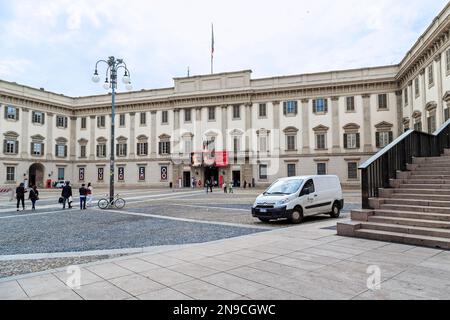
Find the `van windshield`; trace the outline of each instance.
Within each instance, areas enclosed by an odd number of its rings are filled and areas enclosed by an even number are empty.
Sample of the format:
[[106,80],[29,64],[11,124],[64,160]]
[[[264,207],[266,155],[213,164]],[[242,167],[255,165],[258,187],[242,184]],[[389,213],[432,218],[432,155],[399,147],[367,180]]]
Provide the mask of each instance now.
[[264,194],[265,195],[290,195],[296,193],[300,188],[303,183],[303,179],[298,179],[294,180],[289,180],[285,181],[281,180],[276,182],[272,185],[269,188]]

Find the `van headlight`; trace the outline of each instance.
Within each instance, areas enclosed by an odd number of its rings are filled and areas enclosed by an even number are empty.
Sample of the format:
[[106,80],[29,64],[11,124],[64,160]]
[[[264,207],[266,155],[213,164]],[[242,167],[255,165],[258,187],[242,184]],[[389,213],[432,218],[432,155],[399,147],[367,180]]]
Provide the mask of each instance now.
[[277,202],[277,207],[280,207],[286,205],[288,202],[289,204],[290,199],[283,199],[285,200],[281,200]]

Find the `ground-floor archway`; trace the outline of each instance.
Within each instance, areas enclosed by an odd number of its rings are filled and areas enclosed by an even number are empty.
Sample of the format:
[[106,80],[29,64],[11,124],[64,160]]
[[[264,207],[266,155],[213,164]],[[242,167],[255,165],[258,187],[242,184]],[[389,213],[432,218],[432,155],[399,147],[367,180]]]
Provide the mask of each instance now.
[[45,170],[44,166],[40,163],[35,163],[30,166],[29,171],[29,185],[30,187],[34,185],[35,185],[39,188],[43,188],[44,186],[44,170]]

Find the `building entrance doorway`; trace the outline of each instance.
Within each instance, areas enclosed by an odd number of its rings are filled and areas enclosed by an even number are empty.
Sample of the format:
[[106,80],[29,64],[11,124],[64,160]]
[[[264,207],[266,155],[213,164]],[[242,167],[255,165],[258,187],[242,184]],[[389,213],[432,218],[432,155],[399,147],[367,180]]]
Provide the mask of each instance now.
[[192,173],[184,171],[186,172],[183,172],[183,186],[184,188],[188,188],[191,187],[191,174]]
[[233,186],[236,187],[240,187],[241,185],[241,172],[239,171],[233,171],[232,174]]
[[207,180],[208,181],[212,181],[214,186],[218,186],[219,180],[219,171],[217,167],[205,167],[205,184]]
[[36,164],[31,165],[29,169],[29,185],[30,187],[35,185],[39,188],[43,188],[44,186],[44,167],[43,165],[39,163],[34,163]]

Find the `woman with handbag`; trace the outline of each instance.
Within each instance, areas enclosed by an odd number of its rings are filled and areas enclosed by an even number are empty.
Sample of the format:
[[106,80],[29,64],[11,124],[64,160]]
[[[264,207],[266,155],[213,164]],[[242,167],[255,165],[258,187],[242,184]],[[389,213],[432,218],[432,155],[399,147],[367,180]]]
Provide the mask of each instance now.
[[39,192],[36,185],[35,185],[30,189],[29,196],[30,201],[31,199],[32,205],[32,209],[33,211],[37,210],[35,208],[36,201],[39,200]]

